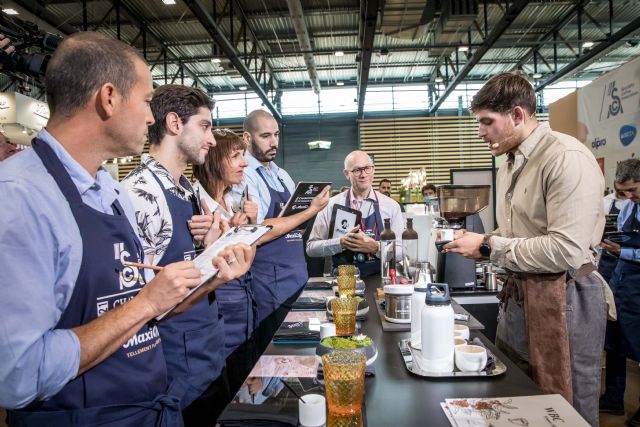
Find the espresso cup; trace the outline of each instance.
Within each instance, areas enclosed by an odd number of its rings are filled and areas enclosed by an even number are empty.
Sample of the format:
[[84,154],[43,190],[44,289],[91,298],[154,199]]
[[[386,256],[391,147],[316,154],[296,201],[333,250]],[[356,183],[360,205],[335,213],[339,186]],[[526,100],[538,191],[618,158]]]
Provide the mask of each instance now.
[[468,326],[459,324],[455,324],[454,327],[454,337],[469,340],[470,335],[470,331]]
[[337,336],[336,335],[336,327],[334,323],[324,323],[320,325],[320,336],[321,340],[327,337]]
[[456,347],[460,345],[466,345],[467,343],[467,341],[466,340],[462,338],[457,337],[455,338],[454,339],[454,347]]
[[487,363],[487,352],[485,348],[480,346],[467,344],[467,345],[454,346],[455,356],[454,355],[456,367],[461,371],[466,372],[477,372],[483,370]]
[[326,421],[326,401],[324,396],[317,394],[308,394],[301,397],[305,400],[298,400],[299,412],[299,425],[306,427],[317,427],[325,425]]

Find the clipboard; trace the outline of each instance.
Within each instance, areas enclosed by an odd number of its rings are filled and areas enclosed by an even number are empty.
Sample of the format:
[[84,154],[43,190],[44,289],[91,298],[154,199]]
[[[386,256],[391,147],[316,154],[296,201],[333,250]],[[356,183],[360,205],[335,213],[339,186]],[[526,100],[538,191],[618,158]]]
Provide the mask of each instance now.
[[329,238],[332,238],[344,235],[360,224],[362,216],[361,211],[350,208],[343,205],[334,204],[332,210],[329,232]]
[[265,234],[273,228],[269,225],[241,225],[232,228],[226,232],[216,241],[207,248],[194,259],[196,266],[202,273],[200,284],[190,290],[183,301],[155,318],[155,322],[159,322],[181,305],[198,289],[205,283],[212,279],[217,275],[218,271],[212,264],[212,259],[228,246],[240,243],[245,243],[249,245],[253,245]]
[[640,249],[640,232],[636,231],[616,231],[614,232],[609,232],[605,233],[604,238],[618,244],[622,247],[629,247],[635,249]]

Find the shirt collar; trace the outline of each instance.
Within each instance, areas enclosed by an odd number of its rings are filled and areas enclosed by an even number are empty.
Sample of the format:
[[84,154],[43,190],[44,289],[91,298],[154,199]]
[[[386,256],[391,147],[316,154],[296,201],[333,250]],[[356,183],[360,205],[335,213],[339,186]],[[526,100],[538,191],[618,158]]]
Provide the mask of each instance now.
[[247,150],[245,154],[245,158],[249,164],[248,167],[253,170],[257,170],[261,168],[266,171],[274,173],[276,175],[278,175],[280,169],[272,160],[269,165],[269,169],[265,168],[263,164],[260,162]]
[[542,123],[537,126],[531,133],[516,149],[514,155],[522,155],[525,159],[529,159],[531,155],[545,134],[547,134],[550,130],[548,123]]
[[[373,188],[371,188],[369,193],[368,194],[364,199],[375,201],[376,200],[375,191]],[[349,196],[351,200],[355,201],[353,187],[350,187],[349,194],[351,196]]]
[[95,180],[84,167],[78,163],[54,137],[44,128],[39,131],[37,137],[46,143],[52,149],[63,165],[73,181],[81,195],[84,195],[90,190],[98,191],[103,190],[113,193],[113,201],[119,193],[110,174],[100,165]]
[[158,177],[165,189],[169,190],[173,189],[184,194],[189,194],[194,193],[192,186],[188,179],[183,175],[180,176],[179,181],[179,185],[176,183],[173,177],[167,169],[152,156],[146,153],[141,155],[141,164],[144,165]]

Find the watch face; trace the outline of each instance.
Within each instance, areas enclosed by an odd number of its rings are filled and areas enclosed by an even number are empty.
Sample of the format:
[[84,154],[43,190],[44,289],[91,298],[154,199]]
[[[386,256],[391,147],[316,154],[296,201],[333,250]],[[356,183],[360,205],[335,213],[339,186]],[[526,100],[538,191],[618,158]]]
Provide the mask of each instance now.
[[491,248],[490,245],[486,244],[481,244],[479,248],[479,250],[480,254],[486,257],[490,256],[491,252]]

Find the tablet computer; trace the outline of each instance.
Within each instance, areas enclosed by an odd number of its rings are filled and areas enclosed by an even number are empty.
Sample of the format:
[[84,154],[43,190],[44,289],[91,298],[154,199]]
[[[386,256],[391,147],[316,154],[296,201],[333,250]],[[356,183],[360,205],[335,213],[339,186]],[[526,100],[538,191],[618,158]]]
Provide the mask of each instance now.
[[335,204],[332,209],[329,232],[329,238],[340,237],[346,234],[360,224],[362,215],[360,211],[341,205]]

